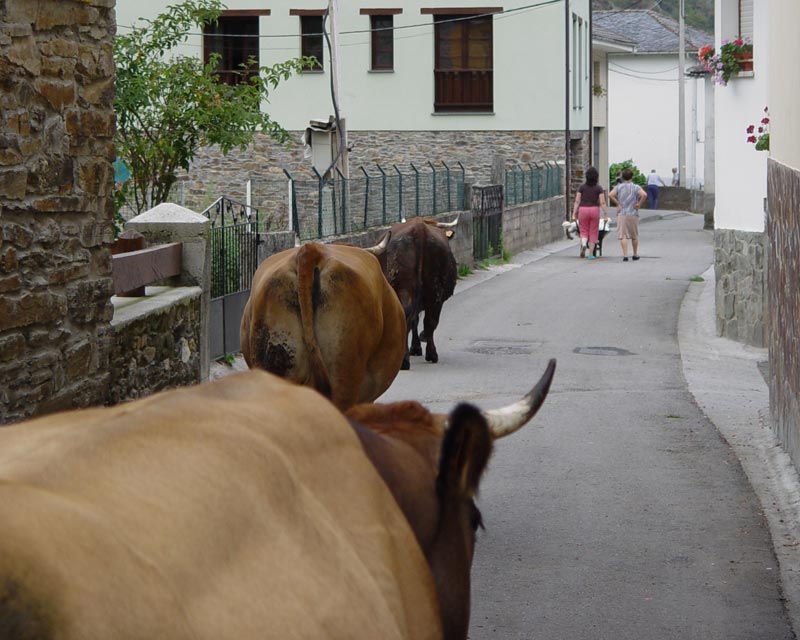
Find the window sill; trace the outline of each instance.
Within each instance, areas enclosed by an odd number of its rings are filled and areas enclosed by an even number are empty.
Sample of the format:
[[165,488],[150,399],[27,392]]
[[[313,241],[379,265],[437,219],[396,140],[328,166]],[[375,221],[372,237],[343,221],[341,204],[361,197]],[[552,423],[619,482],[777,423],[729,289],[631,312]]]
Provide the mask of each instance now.
[[492,116],[496,115],[494,111],[454,111],[452,112],[443,111],[439,112],[432,112],[431,116]]
[[395,73],[395,69],[370,69],[366,72],[369,74],[391,74]]
[[740,71],[736,73],[736,77],[739,78],[753,78],[755,74],[754,75],[754,71]]
[[301,74],[317,75],[324,75],[325,72],[324,69],[309,69],[307,70],[303,70],[302,69]]

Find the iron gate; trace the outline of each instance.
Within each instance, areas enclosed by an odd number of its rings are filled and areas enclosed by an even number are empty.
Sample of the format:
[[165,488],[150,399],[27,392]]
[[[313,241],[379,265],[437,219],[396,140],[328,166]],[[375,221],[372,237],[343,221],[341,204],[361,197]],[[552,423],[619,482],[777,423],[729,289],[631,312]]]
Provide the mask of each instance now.
[[259,210],[226,197],[221,197],[202,213],[211,220],[211,286],[209,347],[211,360],[241,350],[239,332],[242,315],[249,296],[253,276],[258,266],[258,246],[260,242]]
[[473,216],[473,252],[475,260],[482,260],[498,256],[502,253],[502,229],[503,185],[473,186],[472,204]]

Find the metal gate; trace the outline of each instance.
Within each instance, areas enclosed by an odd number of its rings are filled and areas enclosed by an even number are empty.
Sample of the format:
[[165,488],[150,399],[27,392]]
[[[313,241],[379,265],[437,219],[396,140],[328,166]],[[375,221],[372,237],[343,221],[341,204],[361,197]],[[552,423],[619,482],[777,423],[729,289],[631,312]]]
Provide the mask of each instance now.
[[503,201],[503,185],[489,185],[473,187],[472,205],[473,217],[473,255],[476,260],[483,260],[501,255],[502,250],[502,223]]
[[209,348],[211,360],[241,350],[239,332],[243,311],[249,296],[253,276],[258,266],[258,246],[260,242],[259,213],[257,209],[226,197],[221,197],[202,213],[211,220],[211,287]]

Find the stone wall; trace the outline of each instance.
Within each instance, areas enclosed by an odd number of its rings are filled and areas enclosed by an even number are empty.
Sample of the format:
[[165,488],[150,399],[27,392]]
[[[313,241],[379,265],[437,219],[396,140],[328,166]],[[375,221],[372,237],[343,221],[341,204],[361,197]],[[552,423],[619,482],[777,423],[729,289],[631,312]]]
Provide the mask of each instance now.
[[157,391],[173,387],[195,384],[201,381],[201,301],[202,289],[198,287],[167,288],[163,287],[147,287],[148,298],[115,298],[115,312],[113,322],[113,344],[109,356],[111,375],[108,403],[112,404],[149,395]]
[[13,421],[29,415],[104,402],[109,381],[107,339],[112,312],[111,262],[108,247],[112,239],[113,137],[114,127],[113,98],[114,83],[113,42],[115,30],[114,0],[6,0],[0,6],[0,194],[0,423]]
[[768,249],[767,256],[767,304],[770,321],[768,340],[770,371],[769,379],[771,422],[778,438],[796,466],[800,467],[800,222],[797,211],[797,204],[800,199],[800,172],[770,159],[768,166],[768,193],[769,211],[767,225]]
[[558,196],[543,201],[514,206],[505,208],[503,212],[502,234],[504,248],[514,254],[550,243],[565,238],[562,223],[565,219],[564,196]]
[[714,233],[714,243],[716,286],[716,322],[717,332],[720,336],[757,347],[767,347],[766,248],[766,234],[718,228]]
[[[376,163],[391,173],[395,164],[404,172],[411,173],[411,162],[424,172],[429,161],[442,170],[442,160],[455,169],[459,160],[465,167],[466,181],[475,184],[490,184],[493,158],[498,155],[504,158],[508,166],[518,163],[564,160],[564,131],[349,131],[348,141],[352,148],[349,158],[351,178],[363,176],[358,167],[363,166],[372,174],[379,175]],[[284,168],[297,180],[314,180],[310,160],[304,159],[299,132],[292,132],[293,142],[286,146],[277,145],[265,136],[259,136],[245,152],[233,151],[224,157],[215,146],[204,149],[197,155],[188,176],[184,176],[173,192],[172,200],[200,212],[222,194],[244,201],[247,181],[252,180],[252,204],[263,209],[263,216],[273,219],[275,229],[286,228],[289,214],[287,183]],[[583,168],[588,160],[588,145],[581,141],[582,155],[575,166]]]

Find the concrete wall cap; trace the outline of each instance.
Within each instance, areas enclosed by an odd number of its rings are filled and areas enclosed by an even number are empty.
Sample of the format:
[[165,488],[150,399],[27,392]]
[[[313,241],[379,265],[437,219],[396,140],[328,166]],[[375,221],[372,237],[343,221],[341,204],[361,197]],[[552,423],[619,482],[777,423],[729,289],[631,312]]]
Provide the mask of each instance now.
[[155,207],[136,216],[127,222],[137,224],[154,224],[167,223],[174,224],[209,223],[208,218],[189,209],[173,203],[161,203]]

